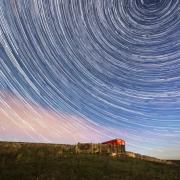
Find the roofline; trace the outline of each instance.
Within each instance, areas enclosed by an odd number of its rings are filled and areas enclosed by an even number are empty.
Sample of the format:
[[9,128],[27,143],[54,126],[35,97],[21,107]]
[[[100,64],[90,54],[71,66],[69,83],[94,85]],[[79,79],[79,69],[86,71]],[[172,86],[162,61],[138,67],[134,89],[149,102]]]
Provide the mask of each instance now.
[[125,140],[118,138],[114,139],[113,139],[105,141],[105,142],[109,141],[118,140],[126,141]]

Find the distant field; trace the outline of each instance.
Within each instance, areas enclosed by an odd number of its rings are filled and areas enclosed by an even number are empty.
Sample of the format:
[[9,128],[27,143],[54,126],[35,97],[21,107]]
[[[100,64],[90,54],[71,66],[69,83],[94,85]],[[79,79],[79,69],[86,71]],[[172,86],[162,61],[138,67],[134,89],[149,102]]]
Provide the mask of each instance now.
[[142,160],[124,157],[114,158],[107,156],[102,155],[82,154],[59,153],[58,146],[48,145],[28,144],[27,146],[23,146],[11,145],[5,145],[2,143],[0,143],[0,180],[34,180],[57,180],[114,180],[157,180],[180,180],[180,166],[160,164],[158,163],[144,161]]

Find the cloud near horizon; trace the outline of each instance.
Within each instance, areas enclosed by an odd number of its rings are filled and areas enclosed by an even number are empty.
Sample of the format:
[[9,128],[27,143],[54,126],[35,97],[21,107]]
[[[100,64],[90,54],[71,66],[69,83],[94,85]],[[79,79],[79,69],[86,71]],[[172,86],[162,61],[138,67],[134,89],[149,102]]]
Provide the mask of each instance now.
[[70,115],[62,113],[56,112],[51,111],[53,110],[43,108],[39,106],[26,102],[17,98],[1,92],[0,111],[0,140],[4,141],[14,141],[37,142],[62,143],[92,142],[101,142],[104,138],[108,138],[108,133],[101,127],[96,124],[86,120],[76,115]]

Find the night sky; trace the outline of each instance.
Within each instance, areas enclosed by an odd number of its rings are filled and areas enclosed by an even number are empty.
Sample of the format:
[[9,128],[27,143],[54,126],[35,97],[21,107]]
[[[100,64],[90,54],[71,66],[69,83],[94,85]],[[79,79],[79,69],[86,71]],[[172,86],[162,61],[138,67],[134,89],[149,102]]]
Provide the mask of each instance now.
[[0,0],[0,140],[7,141],[45,142],[56,143],[100,142],[114,138],[121,138],[125,140],[127,150],[162,158],[173,159],[180,159],[180,0],[175,0]]

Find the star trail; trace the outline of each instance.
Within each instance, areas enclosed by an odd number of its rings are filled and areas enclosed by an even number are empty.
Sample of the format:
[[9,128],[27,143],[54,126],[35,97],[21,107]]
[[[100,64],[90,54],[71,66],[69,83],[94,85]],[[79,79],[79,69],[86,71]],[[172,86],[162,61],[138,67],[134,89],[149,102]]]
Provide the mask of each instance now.
[[180,158],[180,27],[180,0],[174,0],[0,0],[0,140],[61,143],[94,142],[100,142],[112,138],[120,137],[126,140],[128,150],[164,158]]

